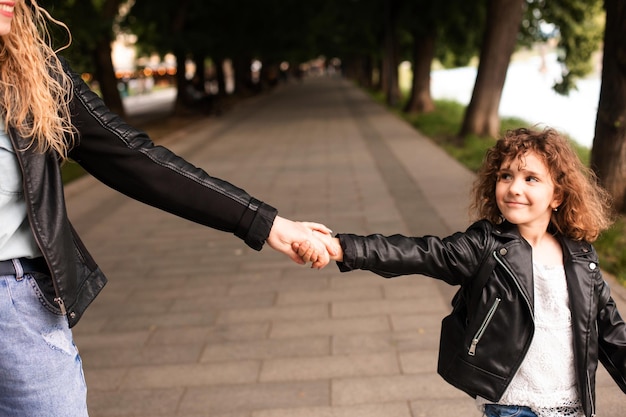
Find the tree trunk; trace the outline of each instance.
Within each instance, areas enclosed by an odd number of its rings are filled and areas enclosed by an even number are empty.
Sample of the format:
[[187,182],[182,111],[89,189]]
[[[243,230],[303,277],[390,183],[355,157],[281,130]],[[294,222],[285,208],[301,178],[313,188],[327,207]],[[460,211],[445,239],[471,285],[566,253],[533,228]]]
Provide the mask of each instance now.
[[620,213],[626,213],[626,3],[622,0],[605,0],[606,22],[604,41],[604,49],[600,95],[595,132],[591,155],[591,167],[597,174],[601,183],[613,197],[616,210]]
[[216,58],[215,61],[216,79],[218,86],[218,97],[226,97],[226,81],[224,67],[225,62],[224,58]]
[[425,113],[433,111],[435,107],[431,94],[430,85],[430,81],[431,65],[434,58],[436,38],[434,34],[428,36],[422,37],[414,35],[413,60],[412,64],[413,70],[413,75],[411,93],[410,97],[404,109],[408,113]]
[[366,55],[356,55],[342,63],[344,68],[343,73],[346,77],[354,80],[361,86],[365,88],[372,88],[372,62],[370,57]]
[[249,96],[252,92],[251,67],[251,59],[238,56],[233,59],[234,75],[234,86],[235,88],[234,93],[238,96],[244,97]]
[[515,47],[522,17],[524,0],[488,0],[486,31],[481,49],[479,66],[471,100],[466,111],[460,134],[461,138],[470,134],[485,135],[497,138],[500,128],[500,121],[498,112],[502,92],[511,56]]
[[359,62],[359,75],[360,85],[364,86],[365,88],[370,89],[373,87],[373,74],[374,70],[373,57],[369,54],[365,55],[362,55]]
[[[125,112],[118,88],[117,82],[112,60],[112,33],[110,29],[107,32],[103,33],[97,42],[93,54],[93,58],[95,62],[95,76],[99,84],[103,100],[109,109],[122,117],[125,117]],[[112,21],[117,15],[119,10],[120,0],[108,0],[103,4],[101,14],[104,19]]]
[[123,118],[125,118],[125,111],[118,87],[118,82],[115,73],[112,61],[112,51],[110,38],[106,37],[97,42],[94,52],[94,58],[97,70],[95,76],[99,84],[103,100],[109,109]]
[[398,76],[398,42],[396,34],[396,30],[398,15],[398,4],[399,0],[388,0],[384,2],[384,30],[383,53],[382,84],[386,97],[387,104],[393,107],[397,105],[400,101],[400,94]]
[[184,113],[186,111],[187,93],[186,89],[188,81],[186,78],[185,70],[186,66],[186,54],[182,50],[178,50],[174,52],[176,59],[177,69],[175,77],[176,83],[177,93],[174,108],[174,112],[178,114]]
[[195,70],[194,77],[197,77],[197,84],[203,88],[202,91],[206,91],[204,87],[206,82],[206,67],[205,56],[202,54],[194,54],[194,58]]

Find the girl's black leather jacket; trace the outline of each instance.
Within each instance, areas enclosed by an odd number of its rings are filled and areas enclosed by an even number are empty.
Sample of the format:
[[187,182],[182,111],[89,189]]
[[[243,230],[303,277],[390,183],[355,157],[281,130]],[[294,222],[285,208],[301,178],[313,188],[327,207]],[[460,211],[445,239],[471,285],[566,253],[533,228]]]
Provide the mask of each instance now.
[[[144,132],[133,128],[107,109],[102,101],[63,60],[65,70],[73,78],[73,94],[71,102],[72,121],[79,133],[77,142],[70,153],[70,157],[103,183],[137,200],[187,219],[216,229],[233,233],[254,249],[260,250],[268,235],[277,212],[273,207],[253,198],[243,190],[229,183],[210,176],[161,146],[156,146]],[[85,310],[106,283],[106,278],[78,237],[67,216],[58,155],[51,152],[41,154],[30,147],[28,138],[19,137],[14,129],[8,129],[22,171],[24,195],[31,227],[38,245],[49,267],[51,278],[37,275],[37,281],[50,307],[66,315],[71,327],[76,324]]]
[[[534,332],[533,311],[534,304],[531,247],[519,234],[516,227],[510,224],[495,225],[485,220],[472,224],[465,233],[456,233],[444,239],[432,236],[417,237],[371,235],[363,236],[338,234],[344,253],[344,259],[338,265],[342,272],[358,269],[369,270],[387,278],[410,274],[420,274],[440,279],[452,285],[469,285],[487,256],[496,257],[495,268],[480,295],[481,299],[468,301],[468,305],[477,305],[474,312],[469,312],[468,328],[478,331],[488,315],[490,319],[473,353],[450,365],[450,376],[456,386],[473,397],[480,396],[494,402],[501,397],[525,356]],[[626,325],[621,317],[611,296],[608,284],[603,280],[595,251],[589,243],[576,241],[557,235],[562,246],[572,318],[577,384],[586,416],[595,416],[595,376],[599,359],[622,390],[626,393]],[[474,332],[470,330],[466,346],[469,352]],[[448,346],[440,346],[440,350],[445,350]],[[497,308],[492,317],[494,304]]]

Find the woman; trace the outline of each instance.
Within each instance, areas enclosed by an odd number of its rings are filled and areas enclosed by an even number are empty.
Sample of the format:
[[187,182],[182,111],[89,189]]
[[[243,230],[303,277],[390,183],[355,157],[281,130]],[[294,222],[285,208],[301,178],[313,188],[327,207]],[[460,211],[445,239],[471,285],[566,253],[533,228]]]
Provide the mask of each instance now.
[[146,134],[127,125],[107,107],[47,44],[46,20],[54,20],[35,2],[0,0],[0,117],[0,232],[0,416],[38,416],[87,417],[86,389],[80,360],[70,330],[106,283],[106,279],[79,239],[67,218],[59,165],[69,158],[75,160],[96,178],[133,198],[209,227],[233,233],[254,249],[260,250],[264,242],[299,263],[304,263],[290,247],[293,241],[312,241],[323,255],[312,264],[317,267],[328,262],[326,247],[312,235],[311,229],[329,233],[324,226],[312,223],[297,223],[277,216],[276,209],[250,196],[244,191],[193,166],[164,148],[154,145]]

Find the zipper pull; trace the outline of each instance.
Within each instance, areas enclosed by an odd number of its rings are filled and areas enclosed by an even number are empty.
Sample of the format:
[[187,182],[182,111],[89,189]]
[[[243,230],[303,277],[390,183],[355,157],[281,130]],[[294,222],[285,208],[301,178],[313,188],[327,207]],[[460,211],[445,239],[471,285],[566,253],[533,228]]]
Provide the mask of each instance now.
[[469,356],[475,356],[475,353],[477,345],[479,341],[479,339],[475,338],[473,339],[470,347],[468,353]]
[[66,317],[67,313],[64,302],[61,297],[56,297],[54,300],[59,306],[62,314]]

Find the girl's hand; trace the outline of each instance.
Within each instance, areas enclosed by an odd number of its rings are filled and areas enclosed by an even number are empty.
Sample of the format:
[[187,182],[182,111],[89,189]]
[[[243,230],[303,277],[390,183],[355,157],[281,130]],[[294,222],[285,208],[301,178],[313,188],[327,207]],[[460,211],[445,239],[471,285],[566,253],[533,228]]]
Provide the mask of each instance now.
[[[268,245],[274,249],[286,255],[298,264],[304,264],[312,261],[312,268],[320,269],[325,266],[330,262],[330,257],[329,250],[336,255],[336,249],[329,245],[330,241],[322,239],[322,237],[330,238],[331,230],[322,224],[309,222],[296,222],[277,216],[275,220],[267,240]],[[292,244],[297,243],[304,242],[308,242],[308,252],[306,259],[298,255],[297,251],[293,249]]]
[[[305,263],[310,261],[313,262],[313,267],[320,269],[325,266],[328,262],[324,263],[315,261],[320,255],[317,249],[310,241],[304,241],[302,242],[295,242],[292,244],[292,248]],[[329,260],[341,261],[343,258],[343,253],[338,239],[332,237],[328,234],[321,234],[318,232],[313,232],[314,236],[323,242],[328,252]]]

